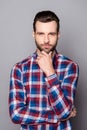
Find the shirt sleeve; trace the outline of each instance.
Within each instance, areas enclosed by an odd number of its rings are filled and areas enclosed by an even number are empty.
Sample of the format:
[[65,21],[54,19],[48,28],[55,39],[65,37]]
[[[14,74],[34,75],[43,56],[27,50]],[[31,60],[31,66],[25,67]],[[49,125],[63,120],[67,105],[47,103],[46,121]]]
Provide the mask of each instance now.
[[71,63],[73,64],[69,64],[66,70],[65,75],[62,81],[61,82],[58,78],[58,74],[54,74],[46,78],[46,80],[48,88],[48,94],[50,101],[52,107],[54,111],[60,120],[62,119],[66,119],[69,115],[73,107],[74,103],[75,94],[77,83],[79,72],[79,68],[77,64]]
[[41,119],[39,120],[40,112],[39,114],[39,110],[31,110],[29,107],[29,103],[26,103],[26,95],[25,86],[24,88],[22,81],[23,83],[23,81],[22,77],[23,79],[21,68],[17,65],[13,67],[11,73],[10,79],[10,83],[9,98],[9,110],[10,116],[13,122],[17,124],[30,124],[37,123],[38,121],[38,119],[40,122],[44,120],[43,117],[41,121]]

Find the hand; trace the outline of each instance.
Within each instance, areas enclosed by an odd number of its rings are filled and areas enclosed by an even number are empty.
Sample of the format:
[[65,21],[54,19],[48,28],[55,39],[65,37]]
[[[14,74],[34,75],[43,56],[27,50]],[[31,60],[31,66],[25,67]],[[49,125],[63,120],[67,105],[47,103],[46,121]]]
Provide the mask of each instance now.
[[67,119],[63,119],[60,121],[64,121],[76,116],[77,112],[75,107],[74,107],[69,116],[70,117],[65,118]]
[[77,113],[76,108],[73,108],[73,109],[69,117],[69,118],[74,117],[75,117]]
[[43,52],[38,51],[38,55],[37,60],[36,60],[39,66],[46,75],[47,76],[49,76],[55,73],[55,71],[53,67],[52,60],[52,53],[51,51],[48,55],[46,52],[42,51]]

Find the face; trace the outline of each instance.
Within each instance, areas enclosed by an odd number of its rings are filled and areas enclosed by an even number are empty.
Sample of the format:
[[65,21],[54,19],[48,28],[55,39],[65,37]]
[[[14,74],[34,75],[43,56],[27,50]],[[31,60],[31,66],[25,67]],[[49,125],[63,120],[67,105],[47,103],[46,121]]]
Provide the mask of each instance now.
[[37,21],[36,24],[35,28],[36,26],[36,30],[37,31],[33,32],[33,34],[37,48],[37,50],[44,51],[47,53],[51,52],[49,51],[54,51],[56,47],[59,36],[59,33],[57,31],[57,23],[54,21],[49,22],[45,23]]

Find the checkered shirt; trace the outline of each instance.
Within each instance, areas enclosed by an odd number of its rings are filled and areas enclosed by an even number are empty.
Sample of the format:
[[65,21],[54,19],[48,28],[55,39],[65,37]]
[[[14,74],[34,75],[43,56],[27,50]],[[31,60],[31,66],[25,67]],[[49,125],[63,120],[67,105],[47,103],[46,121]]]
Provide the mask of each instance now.
[[56,52],[52,60],[53,60],[53,66],[55,70],[55,74],[52,75],[48,77],[45,75],[38,65],[36,61],[37,55],[36,51],[33,55],[14,65],[11,71],[10,80],[9,101],[9,110],[10,116],[13,122],[17,124],[21,124],[21,130],[71,130],[70,120],[61,121],[67,118],[72,110],[74,104],[75,92],[76,91],[79,72],[78,65],[74,62],[61,54]]

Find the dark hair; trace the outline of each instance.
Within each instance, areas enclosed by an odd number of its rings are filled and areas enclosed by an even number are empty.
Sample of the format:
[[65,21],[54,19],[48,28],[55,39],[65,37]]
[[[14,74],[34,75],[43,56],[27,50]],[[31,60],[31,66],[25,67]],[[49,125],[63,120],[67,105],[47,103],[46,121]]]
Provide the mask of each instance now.
[[53,12],[48,10],[46,11],[42,11],[37,13],[34,19],[33,23],[33,27],[34,33],[36,31],[36,27],[35,26],[37,21],[44,22],[44,23],[54,21],[57,23],[57,32],[59,32],[60,24],[59,25],[59,20],[58,16]]

